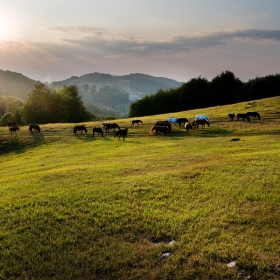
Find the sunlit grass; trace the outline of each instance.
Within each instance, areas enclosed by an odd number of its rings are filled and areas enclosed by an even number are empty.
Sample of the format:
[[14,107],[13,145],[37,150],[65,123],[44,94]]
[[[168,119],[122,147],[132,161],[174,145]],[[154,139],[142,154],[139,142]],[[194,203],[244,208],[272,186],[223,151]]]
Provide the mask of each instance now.
[[[276,279],[280,276],[279,265],[279,213],[280,137],[279,112],[280,98],[256,101],[253,109],[261,113],[262,121],[242,122],[227,122],[227,112],[247,112],[246,103],[176,113],[190,119],[199,113],[207,113],[211,120],[211,127],[192,131],[187,137],[183,128],[172,126],[172,133],[162,137],[151,136],[148,132],[156,120],[165,120],[169,114],[141,118],[144,125],[130,127],[130,119],[115,120],[120,126],[130,128],[126,141],[118,141],[111,132],[103,137],[92,137],[90,128],[101,124],[99,122],[85,123],[89,130],[89,135],[73,135],[74,124],[42,124],[42,134],[30,134],[25,126],[15,135],[11,136],[6,128],[1,127],[0,186],[0,279],[210,279]],[[161,258],[162,253],[172,253],[168,259]],[[233,261],[237,263],[233,268],[226,265]],[[240,141],[232,141],[236,137]]]

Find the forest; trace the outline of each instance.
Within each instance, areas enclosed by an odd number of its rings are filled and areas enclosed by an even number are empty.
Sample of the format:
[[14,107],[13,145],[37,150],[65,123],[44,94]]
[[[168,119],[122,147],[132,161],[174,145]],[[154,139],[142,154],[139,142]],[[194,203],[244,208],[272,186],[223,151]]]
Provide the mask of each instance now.
[[200,77],[192,79],[178,88],[166,90],[159,90],[154,94],[145,97],[135,102],[130,105],[129,117],[136,117],[159,114],[176,112],[193,109],[214,106],[232,104],[239,102],[278,96],[280,93],[280,76],[279,74],[262,77],[257,77],[246,82],[243,82],[230,71],[226,71],[209,81],[205,78]]

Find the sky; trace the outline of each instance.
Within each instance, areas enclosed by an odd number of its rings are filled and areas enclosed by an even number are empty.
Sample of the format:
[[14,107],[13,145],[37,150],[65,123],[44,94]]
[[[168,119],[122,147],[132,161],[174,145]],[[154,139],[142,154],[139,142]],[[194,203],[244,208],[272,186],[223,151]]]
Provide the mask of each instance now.
[[159,77],[170,78],[180,82],[187,82],[193,78],[202,77],[211,80],[225,71],[231,71],[242,81],[280,73],[280,0],[274,0],[127,0],[0,0],[0,69],[20,73],[32,79],[44,82],[60,81],[72,77],[97,72],[120,76],[132,73],[141,73]]

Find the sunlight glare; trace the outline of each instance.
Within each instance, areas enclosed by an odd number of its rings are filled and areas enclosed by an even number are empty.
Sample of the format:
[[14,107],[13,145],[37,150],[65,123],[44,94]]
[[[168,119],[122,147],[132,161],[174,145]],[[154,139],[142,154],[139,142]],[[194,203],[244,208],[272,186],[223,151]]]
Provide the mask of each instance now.
[[0,18],[0,39],[3,39],[5,31],[5,24]]

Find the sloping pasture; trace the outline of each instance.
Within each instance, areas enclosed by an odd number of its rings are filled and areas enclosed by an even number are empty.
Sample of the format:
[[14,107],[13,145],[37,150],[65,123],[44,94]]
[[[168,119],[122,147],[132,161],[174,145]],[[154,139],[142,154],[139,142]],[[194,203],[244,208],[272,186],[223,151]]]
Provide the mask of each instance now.
[[[140,118],[144,124],[131,127],[129,119],[115,120],[122,127],[128,127],[128,136],[125,141],[116,139],[113,132],[104,134],[104,138],[92,135],[91,127],[100,126],[101,122],[85,123],[89,134],[73,134],[74,124],[51,124],[41,125],[42,133],[29,134],[28,127],[20,127],[18,134],[10,135],[7,127],[0,127],[0,279],[280,279],[280,237],[279,233],[280,201],[279,187],[280,165],[280,97],[230,105]],[[163,137],[151,135],[149,131],[157,120],[164,120],[170,116],[186,117],[192,121],[195,115],[205,113],[210,117],[211,125],[203,129],[193,130],[187,137],[183,128],[172,125],[172,132]],[[227,115],[231,111],[242,113],[249,111],[259,111],[262,120],[228,122]]]

